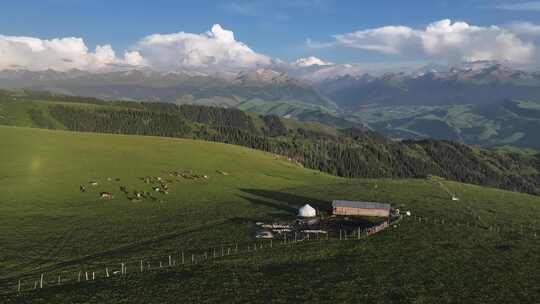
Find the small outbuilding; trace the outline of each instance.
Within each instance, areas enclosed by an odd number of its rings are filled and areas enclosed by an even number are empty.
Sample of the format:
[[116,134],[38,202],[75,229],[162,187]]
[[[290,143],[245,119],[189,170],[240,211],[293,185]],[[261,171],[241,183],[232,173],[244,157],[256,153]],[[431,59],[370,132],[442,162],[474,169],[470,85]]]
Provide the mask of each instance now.
[[334,200],[332,204],[333,211],[333,215],[348,216],[359,216],[382,217],[390,217],[391,206],[390,204],[373,202],[343,201],[345,200]]
[[305,217],[303,218],[315,217],[316,215],[316,211],[313,207],[308,204],[306,204],[298,210],[298,217]]

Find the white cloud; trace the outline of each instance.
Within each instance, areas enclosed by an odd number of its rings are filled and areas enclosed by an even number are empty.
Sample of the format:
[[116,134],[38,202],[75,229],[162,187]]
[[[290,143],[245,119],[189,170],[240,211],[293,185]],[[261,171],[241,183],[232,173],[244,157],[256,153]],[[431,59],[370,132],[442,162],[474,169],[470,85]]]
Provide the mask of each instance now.
[[359,31],[341,35],[335,35],[334,37],[339,44],[349,47],[367,50],[380,52],[388,54],[397,54],[404,49],[404,44],[411,42],[411,40],[419,38],[414,30],[408,27],[402,26],[386,26],[384,27]]
[[137,43],[134,49],[141,55],[146,65],[152,68],[163,70],[178,69],[241,69],[250,68],[267,65],[271,63],[271,58],[255,52],[243,43],[236,40],[232,31],[223,29],[220,25],[215,24],[210,31],[200,34],[195,34],[182,32],[171,34],[156,34],[148,36]]
[[423,51],[431,56],[441,56],[446,59],[452,60],[464,60],[468,61],[485,60],[492,60],[509,61],[519,63],[523,63],[530,62],[533,58],[535,50],[534,44],[521,40],[518,36],[511,32],[498,26],[480,27],[470,25],[464,22],[457,22],[453,23],[449,20],[444,20],[430,24],[424,32],[419,32],[422,42]]
[[319,66],[325,66],[332,65],[332,63],[331,62],[327,62],[321,59],[314,56],[310,56],[305,58],[300,58],[293,62],[292,65],[300,67]]
[[528,41],[509,28],[504,28],[497,26],[482,27],[471,25],[465,22],[456,22],[446,19],[428,25],[425,29],[415,29],[405,26],[388,26],[349,33],[334,36],[335,40],[331,45],[371,51],[392,55],[397,55],[408,58],[418,59],[423,58],[428,59],[445,60],[449,62],[484,60],[493,60],[508,61],[522,64],[534,61],[536,49],[535,43]]
[[513,3],[496,5],[495,8],[503,10],[520,11],[540,11],[540,1],[531,1],[527,2]]
[[135,62],[136,53],[126,53],[125,58],[118,58],[110,45],[97,46],[94,52],[90,52],[82,38],[71,37],[67,38],[59,38],[48,40],[30,37],[8,36],[0,35],[0,69],[21,68],[32,70],[43,70],[48,69],[63,70],[74,69],[95,70],[106,69],[109,65],[120,64],[129,64]]
[[216,24],[207,33],[195,34],[182,32],[171,34],[156,34],[148,36],[136,43],[132,50],[124,52],[123,56],[117,56],[111,45],[98,45],[94,51],[90,51],[82,38],[71,37],[46,40],[32,37],[0,36],[0,69],[19,69],[40,70],[51,69],[63,71],[76,68],[84,70],[95,71],[108,70],[118,68],[143,67],[160,70],[197,69],[216,70],[214,71],[247,69],[271,64],[273,60],[269,57],[255,52],[243,43],[236,40],[232,31],[226,30]]
[[535,24],[528,22],[515,22],[507,26],[508,29],[514,33],[520,36],[533,37],[540,37],[540,25]]

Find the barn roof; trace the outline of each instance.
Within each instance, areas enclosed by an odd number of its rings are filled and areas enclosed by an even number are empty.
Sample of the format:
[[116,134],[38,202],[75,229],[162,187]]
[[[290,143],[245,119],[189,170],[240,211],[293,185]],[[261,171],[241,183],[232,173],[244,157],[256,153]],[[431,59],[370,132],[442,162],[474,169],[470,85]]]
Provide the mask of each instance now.
[[391,205],[386,203],[368,202],[351,201],[339,200],[334,200],[332,204],[332,207],[344,207],[351,208],[372,209],[380,209],[389,210],[391,209]]

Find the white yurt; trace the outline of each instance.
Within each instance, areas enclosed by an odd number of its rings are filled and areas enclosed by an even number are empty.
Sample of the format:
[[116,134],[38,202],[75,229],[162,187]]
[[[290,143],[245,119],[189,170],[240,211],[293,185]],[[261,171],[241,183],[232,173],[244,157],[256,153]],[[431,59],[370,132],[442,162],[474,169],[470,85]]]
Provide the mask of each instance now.
[[316,211],[313,207],[308,204],[306,204],[298,210],[298,216],[301,217],[315,217],[316,215]]

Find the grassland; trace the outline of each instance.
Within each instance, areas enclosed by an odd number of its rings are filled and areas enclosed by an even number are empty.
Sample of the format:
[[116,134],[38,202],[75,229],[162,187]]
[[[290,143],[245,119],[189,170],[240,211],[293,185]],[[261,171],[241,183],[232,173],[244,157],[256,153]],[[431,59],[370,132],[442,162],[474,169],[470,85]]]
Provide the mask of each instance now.
[[[2,224],[1,233],[4,255],[0,267],[13,274],[45,266],[61,260],[84,256],[164,234],[202,225],[212,227],[229,219],[264,215],[272,208],[254,203],[244,189],[276,189],[313,183],[327,183],[337,179],[311,170],[300,169],[288,162],[271,155],[234,146],[195,141],[158,138],[81,134],[21,128],[1,127],[0,132],[5,147],[0,151],[2,189],[8,189],[0,194]],[[157,202],[132,203],[118,189],[125,185],[129,190],[151,191],[151,187],[138,178],[146,176],[167,176],[166,171],[185,170],[208,175],[209,180],[181,180],[172,184],[170,195],[160,195]],[[101,191],[114,193],[114,200],[104,201],[98,196]],[[88,192],[79,192],[79,185],[86,185]],[[89,181],[98,181],[99,185],[95,187],[88,185]],[[215,235],[213,241],[217,243],[223,235]],[[228,172],[228,176],[217,174],[218,170]],[[33,244],[42,244],[33,250]],[[197,245],[195,240],[190,247]]]
[[[122,261],[136,261],[176,253],[180,250],[205,250],[226,244],[254,242],[255,221],[294,216],[295,208],[308,202],[324,211],[335,198],[384,201],[429,220],[421,223],[410,219],[365,241],[335,241],[306,243],[270,249],[247,255],[233,256],[211,263],[87,283],[48,288],[38,291],[7,295],[0,298],[1,303],[114,303],[321,302],[430,303],[534,303],[540,294],[538,266],[540,262],[540,239],[534,233],[539,233],[540,199],[533,196],[444,181],[444,186],[461,199],[457,202],[451,201],[448,193],[438,184],[428,180],[358,180],[342,179],[302,168],[274,155],[235,146],[198,141],[162,138],[78,133],[0,126],[0,137],[3,143],[0,153],[0,243],[2,247],[0,258],[0,283],[14,288],[18,277],[33,279],[40,273],[69,275],[81,269],[101,269],[106,265],[117,265]],[[138,177],[164,175],[171,170],[185,170],[208,175],[208,179],[173,181],[169,195],[158,196],[160,201],[131,202],[118,190],[121,184],[132,190],[146,190],[149,186]],[[115,197],[111,200],[100,200],[99,191],[111,191]],[[84,194],[78,190],[82,183],[89,189]],[[98,181],[98,187],[89,186],[88,181]]]
[[506,101],[496,104],[491,104],[487,106],[463,105],[419,106],[414,105],[396,106],[378,106],[366,107],[354,114],[349,118],[367,124],[376,130],[390,137],[399,139],[408,138],[429,138],[459,140],[466,143],[488,147],[503,145],[512,145],[524,148],[539,149],[540,145],[534,131],[540,127],[540,103],[532,101]]

